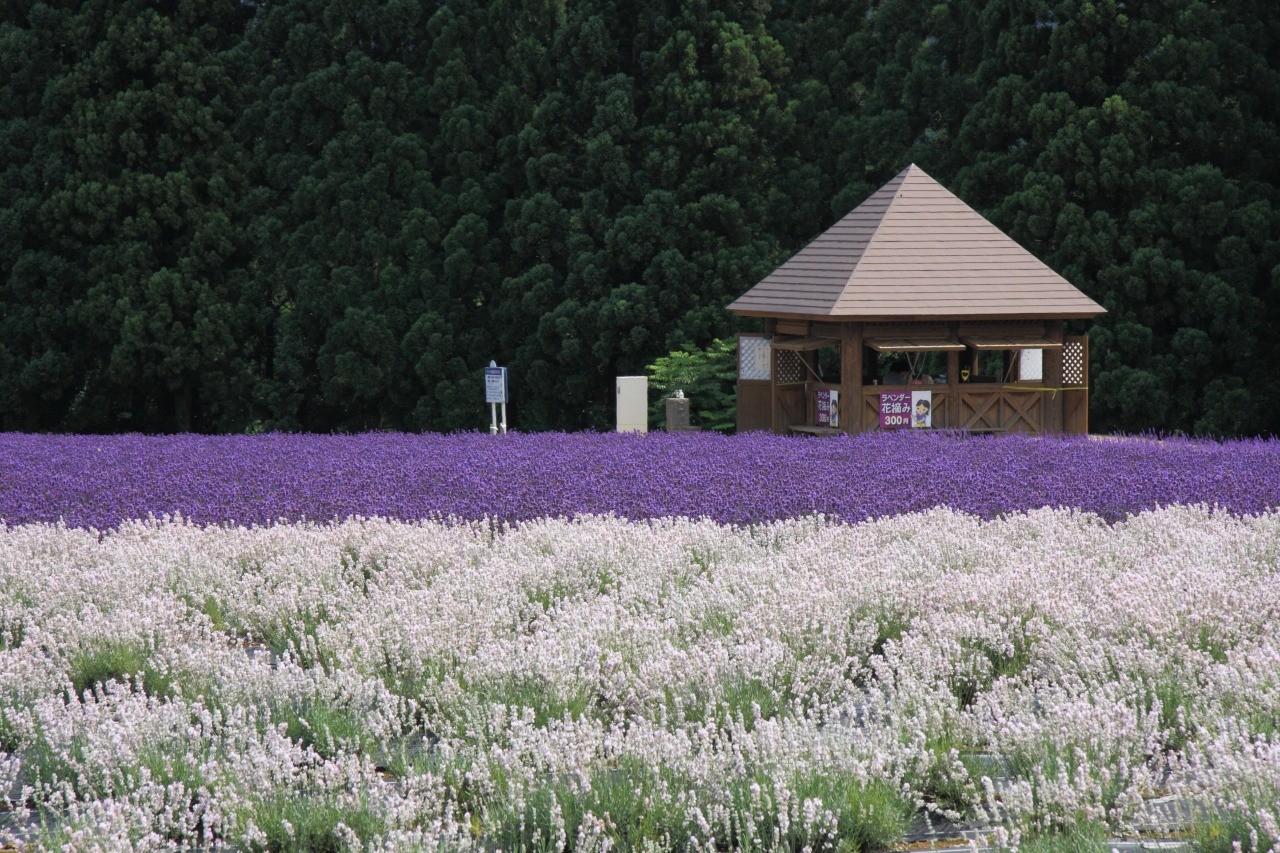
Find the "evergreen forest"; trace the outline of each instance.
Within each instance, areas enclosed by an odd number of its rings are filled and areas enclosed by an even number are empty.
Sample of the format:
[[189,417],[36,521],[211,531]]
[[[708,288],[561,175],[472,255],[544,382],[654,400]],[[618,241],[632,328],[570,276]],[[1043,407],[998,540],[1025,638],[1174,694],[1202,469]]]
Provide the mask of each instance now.
[[1280,19],[1271,0],[660,0],[48,0],[0,0],[0,430],[79,432],[469,430],[487,426],[480,370],[492,360],[510,366],[512,426],[523,431],[612,427],[615,375],[641,374],[656,358],[760,327],[726,312],[728,303],[913,161],[1109,310],[1090,332],[1092,429],[1234,435],[1280,433]]

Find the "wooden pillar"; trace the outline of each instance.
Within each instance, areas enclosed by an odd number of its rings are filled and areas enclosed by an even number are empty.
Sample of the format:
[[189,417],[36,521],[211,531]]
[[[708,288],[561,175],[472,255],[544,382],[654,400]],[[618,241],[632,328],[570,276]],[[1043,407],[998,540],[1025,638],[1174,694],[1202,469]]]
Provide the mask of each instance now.
[[[1044,419],[1046,432],[1059,433],[1064,430],[1064,419],[1063,390],[1040,392],[1045,395],[1044,402]],[[1061,346],[1044,349],[1043,354],[1043,380],[1045,386],[1054,389],[1061,389],[1063,384],[1063,351]],[[1063,341],[1063,320],[1051,320],[1046,323],[1046,337],[1060,345]]]
[[800,410],[799,416],[802,424],[811,425],[816,424],[816,402],[814,398],[813,389],[816,373],[816,350],[800,351],[799,356],[804,368],[802,378],[804,383],[801,389]]
[[776,318],[766,318],[765,323],[765,333],[771,340],[770,354],[769,400],[770,424],[770,431],[776,434],[778,430],[777,372],[778,368],[777,350],[773,348],[772,342],[776,334]]
[[1089,359],[1089,340],[1087,336],[1081,336],[1083,348],[1082,380],[1084,385],[1083,396],[1083,427],[1080,433],[1088,435],[1089,431],[1088,417],[1089,411],[1090,362]]
[[780,433],[780,417],[778,393],[778,375],[779,365],[778,350],[771,346],[770,353],[771,362],[770,379],[770,389],[771,431],[775,434]]
[[841,428],[847,433],[862,432],[862,362],[863,336],[861,323],[844,323],[841,332],[841,361],[840,418]]
[[[947,352],[948,407],[948,421],[953,430],[962,426],[960,421],[962,409],[960,396],[962,387],[960,383],[960,351],[951,350]],[[948,323],[948,337],[952,340],[959,340],[959,323]]]

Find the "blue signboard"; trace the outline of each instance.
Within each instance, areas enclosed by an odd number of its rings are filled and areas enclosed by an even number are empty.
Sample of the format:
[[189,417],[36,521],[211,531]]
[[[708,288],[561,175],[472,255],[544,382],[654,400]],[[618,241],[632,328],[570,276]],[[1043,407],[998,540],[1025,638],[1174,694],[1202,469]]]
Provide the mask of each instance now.
[[507,368],[494,366],[485,368],[485,385],[486,403],[493,404],[504,404],[508,402],[507,381]]

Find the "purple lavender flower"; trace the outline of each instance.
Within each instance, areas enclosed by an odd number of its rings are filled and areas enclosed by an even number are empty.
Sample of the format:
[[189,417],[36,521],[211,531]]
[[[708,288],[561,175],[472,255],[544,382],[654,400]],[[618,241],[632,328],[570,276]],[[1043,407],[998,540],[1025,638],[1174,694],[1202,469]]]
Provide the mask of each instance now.
[[438,517],[519,519],[592,513],[638,518],[684,516],[747,524],[818,513],[852,522],[944,505],[986,518],[1041,506],[1080,508],[1111,520],[1161,505],[1208,503],[1243,515],[1280,504],[1280,442],[1272,440],[1211,441],[1169,440],[1101,441],[1078,437],[967,437],[906,431],[819,440],[756,433],[728,437],[716,434],[425,434],[202,436],[84,436],[0,435],[0,518],[9,524],[61,520],[74,527],[112,528],[124,519],[177,513],[198,523],[262,524],[277,520],[326,520],[356,515],[411,519]]

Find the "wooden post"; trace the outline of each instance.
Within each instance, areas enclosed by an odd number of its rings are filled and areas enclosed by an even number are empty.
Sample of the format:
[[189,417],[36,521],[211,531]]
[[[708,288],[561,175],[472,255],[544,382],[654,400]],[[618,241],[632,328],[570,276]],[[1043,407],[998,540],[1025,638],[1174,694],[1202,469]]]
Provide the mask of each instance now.
[[[960,398],[961,388],[959,372],[960,368],[960,351],[950,349],[947,353],[948,405],[948,421],[952,429],[959,429],[962,425],[960,421],[962,408]],[[952,340],[959,340],[959,323],[954,322],[948,324],[948,337]]]
[[[1044,396],[1044,423],[1046,432],[1061,433],[1064,428],[1063,390],[1041,392]],[[1043,354],[1043,380],[1046,387],[1061,390],[1063,382],[1063,353],[1062,346],[1044,349]],[[1046,337],[1058,344],[1063,343],[1063,320],[1051,320],[1046,323]]]
[[1083,416],[1083,425],[1082,434],[1088,434],[1089,430],[1088,419],[1089,407],[1089,387],[1090,383],[1089,340],[1087,336],[1081,336],[1081,340],[1083,345],[1083,357],[1082,374],[1084,387]]
[[776,333],[776,318],[765,318],[765,333],[770,339],[770,364],[769,395],[770,431],[775,434],[778,432],[777,403],[777,350],[773,348],[772,343]]
[[771,360],[770,385],[771,432],[778,435],[780,420],[779,416],[778,383],[778,371],[779,365],[778,350],[771,346],[770,355]]
[[818,359],[816,350],[810,350],[800,354],[807,368],[804,378],[802,409],[805,425],[816,425],[816,398],[814,386],[816,381]]
[[862,398],[862,359],[863,337],[861,323],[846,323],[842,325],[841,340],[841,367],[840,412],[841,428],[847,433],[862,432],[861,418],[863,409]]

